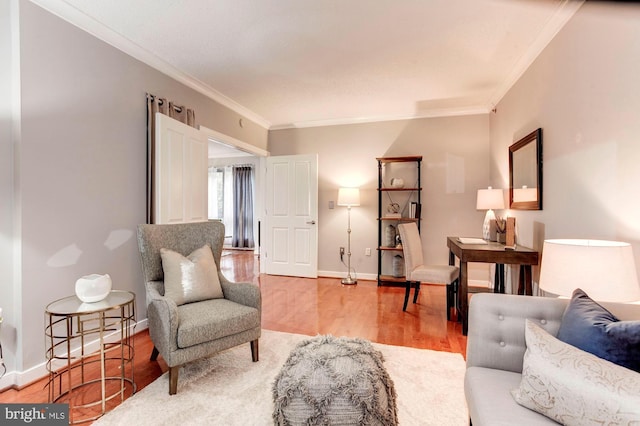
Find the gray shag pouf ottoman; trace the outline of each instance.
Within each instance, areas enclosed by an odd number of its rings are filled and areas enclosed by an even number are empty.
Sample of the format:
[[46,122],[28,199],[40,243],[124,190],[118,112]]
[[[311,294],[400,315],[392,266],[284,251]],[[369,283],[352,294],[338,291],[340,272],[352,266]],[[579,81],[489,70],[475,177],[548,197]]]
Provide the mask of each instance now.
[[319,336],[300,343],[291,353],[275,380],[273,387],[274,408],[273,419],[275,425],[381,425],[388,426],[397,424],[396,393],[393,382],[383,366],[383,355],[364,339],[327,336]]

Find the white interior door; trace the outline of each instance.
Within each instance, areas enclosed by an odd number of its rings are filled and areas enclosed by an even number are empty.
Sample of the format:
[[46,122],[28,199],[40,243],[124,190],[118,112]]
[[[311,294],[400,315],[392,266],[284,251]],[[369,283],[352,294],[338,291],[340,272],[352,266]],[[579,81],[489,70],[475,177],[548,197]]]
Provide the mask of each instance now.
[[178,121],[160,113],[156,113],[155,165],[154,185],[155,197],[154,209],[155,224],[207,221],[207,188],[208,182],[207,165],[208,159],[207,138],[199,130]]
[[267,157],[266,180],[266,198],[265,207],[266,229],[264,233],[266,248],[264,252],[266,274],[307,277],[317,278],[317,227],[318,193],[317,154],[309,155],[281,156]]

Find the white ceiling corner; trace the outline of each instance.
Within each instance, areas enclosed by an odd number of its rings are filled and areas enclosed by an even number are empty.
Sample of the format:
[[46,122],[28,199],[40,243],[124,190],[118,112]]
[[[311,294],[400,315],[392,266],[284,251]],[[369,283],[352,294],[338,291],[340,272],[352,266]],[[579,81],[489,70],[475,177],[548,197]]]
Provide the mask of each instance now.
[[488,113],[582,4],[583,0],[364,0],[316,0],[311,3],[292,0],[111,0],[107,2],[91,0],[31,0],[37,4],[130,55],[170,76],[264,127],[272,129],[354,123],[423,117]]

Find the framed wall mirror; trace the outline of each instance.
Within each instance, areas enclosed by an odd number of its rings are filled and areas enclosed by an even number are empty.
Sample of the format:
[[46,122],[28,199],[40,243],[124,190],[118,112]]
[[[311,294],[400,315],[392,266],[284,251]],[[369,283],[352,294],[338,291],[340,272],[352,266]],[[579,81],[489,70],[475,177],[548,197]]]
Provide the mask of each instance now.
[[542,186],[543,181],[542,174],[542,128],[537,129],[509,147],[509,196],[511,209],[532,210],[542,210]]

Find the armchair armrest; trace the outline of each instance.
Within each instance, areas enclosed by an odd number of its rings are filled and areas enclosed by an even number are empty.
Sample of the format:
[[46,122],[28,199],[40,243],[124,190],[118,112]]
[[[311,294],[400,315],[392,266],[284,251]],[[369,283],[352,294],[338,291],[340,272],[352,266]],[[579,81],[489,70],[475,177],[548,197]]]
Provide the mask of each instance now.
[[220,273],[220,280],[224,295],[225,298],[234,302],[255,308],[261,311],[261,293],[259,287],[251,283],[245,282],[230,282]]
[[146,292],[147,314],[151,339],[160,353],[166,359],[169,353],[177,349],[177,333],[179,320],[177,305],[172,299],[165,297],[160,293],[163,283],[160,281],[153,281],[145,283]]

